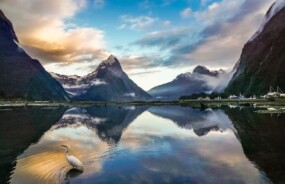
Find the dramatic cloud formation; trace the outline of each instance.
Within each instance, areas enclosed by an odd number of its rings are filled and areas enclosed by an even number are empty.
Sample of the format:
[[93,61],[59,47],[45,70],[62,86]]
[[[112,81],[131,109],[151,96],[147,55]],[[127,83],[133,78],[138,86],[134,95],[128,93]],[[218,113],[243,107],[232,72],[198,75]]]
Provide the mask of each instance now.
[[182,66],[194,66],[200,64],[205,65],[211,68],[216,68],[220,67],[225,68],[232,68],[239,57],[243,46],[255,32],[262,21],[264,15],[272,3],[272,1],[246,0],[247,1],[234,0],[222,0],[224,1],[211,3],[205,11],[201,11],[195,12],[195,17],[205,25],[205,28],[201,31],[197,33],[197,41],[193,43],[189,38],[186,44],[187,35],[194,34],[193,32],[189,31],[186,35],[180,31],[163,31],[156,34],[150,33],[135,42],[134,43],[143,47],[157,47],[161,49],[170,48],[170,57],[164,60],[163,61],[162,65],[167,66],[173,66],[177,67]]
[[161,50],[169,49],[173,48],[178,45],[182,43],[188,36],[191,31],[191,28],[184,27],[182,28],[178,28],[170,30],[164,31],[157,31],[149,33],[140,39],[138,40],[133,43],[134,45],[138,45],[142,47],[157,47]]
[[189,18],[190,14],[191,16],[192,10],[191,8],[188,8],[184,9],[181,13],[180,11],[180,16],[183,18]]
[[[3,7],[4,12],[13,23],[21,44],[28,53],[33,57],[39,59],[44,63],[67,63],[69,64],[84,61],[92,61],[96,59],[100,59],[104,58],[109,54],[105,50],[104,32],[94,27],[80,27],[74,24],[70,24],[66,21],[76,16],[74,15],[86,7],[88,1],[82,0],[51,0],[47,1],[43,0],[31,1],[14,0],[16,1],[4,0],[0,2],[1,9]],[[96,0],[95,4],[101,3],[105,2]]]
[[[124,65],[124,69],[129,70],[141,68],[150,68],[160,66],[162,63],[161,58],[154,53],[153,54],[149,54],[146,56],[147,55],[141,56],[132,55],[128,56],[122,56],[120,60],[123,64]],[[138,67],[139,66],[141,67]]]
[[131,74],[135,81],[144,88],[148,89],[158,84],[170,81],[178,74],[191,71],[196,65],[203,65],[213,69],[231,69],[239,58],[244,45],[259,27],[266,12],[275,0],[197,0],[193,1],[161,0],[156,1],[146,0],[120,1],[120,6],[115,0],[38,0],[34,1],[16,0],[0,0],[0,7],[13,24],[21,45],[32,57],[40,60],[47,70],[63,74],[70,74],[85,75],[89,72],[94,71],[100,61],[106,59],[111,53],[117,56],[126,72]]
[[[182,58],[187,61],[191,61],[193,65],[201,63],[208,66],[213,67],[217,66],[216,62],[221,66],[228,68],[233,67],[235,63],[238,59],[240,55],[243,46],[255,32],[262,21],[265,13],[268,9],[272,2],[267,1],[267,2],[256,0],[247,0],[242,3],[234,15],[224,20],[216,17],[216,20],[213,20],[213,23],[206,27],[201,33],[202,39],[197,43],[193,45],[187,45],[180,48],[175,51],[175,54],[177,54]],[[215,5],[214,12],[219,12],[224,11],[224,7],[233,7],[234,2],[230,0],[223,0],[220,5]],[[204,12],[204,14],[213,15],[213,8],[208,8],[209,12]],[[230,2],[231,5],[226,5],[226,1]],[[207,25],[209,20],[206,20]],[[217,14],[218,17],[221,15]]]
[[240,8],[239,7],[243,4],[243,0],[223,0],[219,2],[214,2],[208,6],[205,10],[194,12],[195,16],[198,20],[203,22],[205,24],[211,24],[217,21],[223,21],[227,19],[235,14],[240,11]]

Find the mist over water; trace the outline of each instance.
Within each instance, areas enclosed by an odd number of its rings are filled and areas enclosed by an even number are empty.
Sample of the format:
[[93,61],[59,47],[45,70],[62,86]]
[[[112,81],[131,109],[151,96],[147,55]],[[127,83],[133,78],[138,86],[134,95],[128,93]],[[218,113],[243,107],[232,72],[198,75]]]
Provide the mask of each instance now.
[[[285,119],[284,116],[257,115],[251,108],[241,110],[228,108],[203,110],[177,106],[147,107],[127,107],[107,106],[105,107],[75,108],[52,108],[48,109],[34,108],[0,111],[0,117],[5,117],[8,123],[4,126],[3,118],[1,118],[0,131],[0,139],[2,143],[0,168],[1,182],[20,183],[134,183],[268,183],[282,179],[263,165],[265,158],[267,163],[276,164],[275,158],[284,153],[284,149],[276,149],[266,158],[255,156],[254,151],[262,152],[268,149],[265,145],[263,150],[260,144],[263,137],[253,133],[251,125],[255,124],[255,132],[259,131],[257,120],[263,122],[261,129],[265,127],[268,121],[274,122],[273,127]],[[77,157],[84,165],[84,172],[78,172],[72,169],[66,160],[62,143],[70,148],[69,154]],[[282,136],[280,132],[274,131],[271,136],[276,138]],[[30,136],[23,135],[20,140],[15,138],[21,132]],[[252,137],[254,144],[247,138]],[[271,150],[278,147],[273,144]]]

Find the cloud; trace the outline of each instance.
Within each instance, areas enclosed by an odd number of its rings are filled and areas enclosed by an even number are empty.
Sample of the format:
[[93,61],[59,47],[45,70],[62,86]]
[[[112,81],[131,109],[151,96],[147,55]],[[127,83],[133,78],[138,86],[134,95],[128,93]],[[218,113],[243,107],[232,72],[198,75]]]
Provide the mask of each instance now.
[[[216,68],[220,67],[225,69],[232,68],[239,58],[244,45],[258,28],[266,12],[269,8],[273,1],[246,0],[242,1],[238,0],[222,0],[222,1],[212,3],[204,10],[193,12],[194,18],[202,24],[204,28],[196,33],[197,29],[190,29],[182,31],[176,28],[172,30],[153,32],[147,34],[133,43],[141,47],[155,47],[161,50],[168,50],[169,57],[164,58],[158,54],[155,59],[160,62],[160,65],[155,65],[157,62],[147,61],[152,64],[149,66],[170,66],[177,67],[203,65],[212,68]],[[211,1],[207,1],[209,4]]]
[[104,41],[104,34],[102,31],[91,28],[75,28],[70,30],[65,31],[60,38],[59,41],[51,42],[51,40],[38,40],[34,38],[30,38],[22,44],[27,52],[31,54],[34,58],[39,58],[43,64],[52,63],[61,63],[70,64],[78,62],[88,61],[92,61],[97,59],[101,59],[105,58],[109,54],[104,47],[100,48],[100,46],[105,44]]
[[156,66],[161,65],[161,61],[159,57],[156,56],[156,54],[148,54],[147,56],[145,55],[139,56],[133,55],[123,56],[120,58],[120,62],[122,63],[124,69],[129,70],[140,68],[148,68]]
[[204,6],[213,1],[214,0],[201,0],[201,6]]
[[[119,29],[145,30],[152,30],[131,44],[143,48],[158,49],[159,53],[145,53],[128,55],[132,51],[125,51],[128,45],[116,48],[118,50],[124,49],[124,53],[119,58],[125,70],[143,68],[149,68],[161,66],[190,67],[200,64],[209,67],[219,67],[228,68],[232,67],[239,57],[244,44],[253,34],[257,29],[265,13],[273,1],[247,0],[222,0],[213,4],[213,0],[202,0],[201,3],[202,8],[193,12],[186,8],[181,13],[186,18],[190,16],[194,18],[194,23],[199,22],[198,29],[190,24],[184,27],[178,27],[175,20],[170,21],[147,15],[136,16],[124,15],[120,17],[121,21]],[[105,32],[97,28],[91,27],[80,27],[72,22],[73,18],[87,7],[88,3],[97,6],[98,8],[102,7],[107,3],[103,0],[94,0],[90,1],[86,0],[51,0],[47,1],[43,0],[31,1],[13,0],[0,0],[0,7],[13,23],[21,44],[26,51],[34,58],[39,59],[44,65],[50,69],[58,68],[56,72],[62,73],[62,69],[66,73],[71,72],[67,68],[73,68],[73,71],[86,73],[95,69],[90,67],[96,67],[99,61],[107,58],[110,53],[106,48],[105,37]],[[173,2],[175,2],[170,0],[162,0],[157,3],[147,0],[143,0],[144,5],[150,6],[161,7]]]
[[161,8],[162,7],[168,6],[175,2],[177,0],[160,0],[156,1],[150,0],[143,0],[139,3],[139,7],[145,9]]
[[195,12],[194,15],[198,21],[200,21],[205,24],[209,25],[214,23],[217,21],[221,21],[226,20],[231,17],[238,13],[240,10],[240,6],[243,4],[244,0],[223,0],[219,2],[214,2],[208,6],[205,10]]
[[192,9],[191,8],[188,8],[184,9],[184,10],[180,12],[180,16],[185,19],[190,17],[191,13],[192,13]]
[[157,31],[149,33],[132,44],[137,45],[141,47],[157,47],[161,50],[169,49],[173,48],[178,45],[182,43],[189,34],[191,32],[191,28],[185,27],[181,27],[183,28],[178,28],[170,30],[164,31]]
[[[228,5],[225,5],[226,0],[223,0],[219,5],[212,8],[208,8],[208,12],[202,13],[211,17],[210,15],[216,15],[211,19],[215,22],[209,25],[200,33],[202,38],[200,41],[195,44],[191,44],[183,46],[173,52],[177,54],[182,60],[191,61],[191,64],[203,64],[214,67],[213,66],[218,64],[225,67],[232,67],[239,57],[242,50],[242,48],[247,41],[254,33],[257,29],[263,18],[265,13],[269,7],[271,3],[257,0],[248,0],[243,2],[239,7],[235,7],[235,9],[238,9],[233,16],[228,17],[226,20],[219,18],[221,14],[217,12],[227,12],[232,9],[236,3],[232,2]],[[229,10],[223,10],[227,6]],[[209,24],[208,20],[206,20],[206,24]]]
[[14,0],[16,1],[2,0],[0,3],[1,8],[13,24],[21,44],[28,53],[34,58],[39,59],[43,64],[60,63],[72,64],[84,61],[91,61],[104,58],[109,54],[106,50],[105,45],[104,32],[96,28],[86,27],[78,27],[76,24],[68,23],[76,14],[86,8],[88,1],[86,0],[51,0],[47,1],[43,0],[31,1]]
[[157,73],[161,71],[159,70],[151,70],[153,71],[149,71],[137,72],[130,73],[128,74],[132,76],[141,75],[147,75]]
[[140,4],[139,2],[139,7],[146,9],[148,9],[152,7],[154,5],[153,2],[152,2],[148,0],[143,0]]
[[[163,50],[170,47],[168,58],[160,59],[162,66],[170,66],[177,67],[203,65],[212,68],[220,67],[225,69],[232,68],[237,61],[244,45],[258,28],[266,12],[269,8],[272,2],[267,1],[251,0],[242,1],[242,3],[238,0],[224,0],[218,3],[213,3],[209,5],[205,11],[195,12],[196,19],[206,26],[203,29],[197,33],[190,29],[184,33],[177,31],[163,31],[158,34],[148,34],[134,43],[143,47],[157,47]],[[200,39],[193,40],[189,39],[190,34],[199,34],[194,37]]]
[[97,8],[103,8],[105,5],[105,0],[94,0],[94,7]]
[[162,5],[163,6],[167,6],[171,4],[171,2],[172,4],[174,0],[163,0]]
[[141,30],[149,28],[154,25],[154,23],[158,21],[158,18],[154,18],[147,16],[141,16],[135,17],[128,15],[124,15],[120,17],[123,23],[123,24],[120,25],[118,29],[123,29],[128,28],[137,30]]
[[165,21],[163,21],[162,26],[167,27],[171,25],[171,21],[167,20]]

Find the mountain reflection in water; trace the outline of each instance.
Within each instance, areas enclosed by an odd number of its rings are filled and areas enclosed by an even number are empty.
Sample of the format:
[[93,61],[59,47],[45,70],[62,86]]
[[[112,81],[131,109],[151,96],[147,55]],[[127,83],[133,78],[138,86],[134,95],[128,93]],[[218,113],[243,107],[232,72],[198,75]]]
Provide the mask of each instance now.
[[[108,183],[240,183],[271,183],[267,172],[263,170],[262,164],[254,160],[254,155],[247,156],[243,153],[248,144],[244,142],[245,132],[239,133],[247,126],[238,127],[240,119],[236,121],[236,116],[241,117],[240,111],[232,109],[218,110],[208,109],[204,111],[187,107],[172,106],[152,107],[133,107],[101,106],[103,107],[79,108],[70,108],[56,120],[55,115],[45,113],[44,117],[52,122],[42,134],[41,138],[35,136],[36,143],[24,146],[23,150],[18,150],[14,157],[16,164],[11,174],[1,171],[1,175],[9,178],[10,183]],[[70,154],[75,156],[83,162],[85,168],[83,173],[73,172],[65,159],[64,151],[59,145],[64,144],[70,147]],[[249,109],[247,118],[258,116]],[[9,141],[9,139],[1,134],[0,140]],[[6,115],[6,120],[15,118]],[[60,115],[60,110],[52,112]],[[2,132],[7,127],[0,127]],[[11,110],[10,114],[17,113]],[[258,141],[258,135],[254,138]],[[256,146],[250,143],[250,147]],[[0,112],[1,116],[6,113]],[[233,118],[233,113],[237,114]],[[38,110],[37,114],[42,112]],[[254,161],[254,166],[251,161]]]
[[17,155],[21,153],[26,149],[32,144],[38,141],[44,132],[48,131],[52,125],[59,121],[66,109],[67,108],[62,107],[56,108],[38,108],[10,108],[0,109],[0,183],[8,183],[12,170],[16,163],[15,162]]
[[245,108],[238,111],[234,109],[226,108],[225,111],[232,121],[238,132],[239,137],[245,153],[248,158],[262,170],[264,171],[273,183],[285,183],[285,161],[284,157],[285,153],[285,114],[263,114],[253,113],[252,109],[248,108]]
[[198,136],[202,136],[206,135],[211,131],[218,131],[222,132],[228,130],[230,130],[236,133],[236,131],[227,115],[221,110],[216,110],[208,109],[204,110],[187,108],[178,106],[172,107],[174,106],[165,106],[161,107],[152,107],[148,110],[153,114],[163,118],[171,120],[175,123],[180,127],[188,129],[193,129],[194,133]]

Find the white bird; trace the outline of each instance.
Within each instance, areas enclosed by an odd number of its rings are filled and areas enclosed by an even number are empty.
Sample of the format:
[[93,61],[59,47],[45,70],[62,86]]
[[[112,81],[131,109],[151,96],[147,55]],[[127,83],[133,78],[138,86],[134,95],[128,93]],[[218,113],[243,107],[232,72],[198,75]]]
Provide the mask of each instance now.
[[64,145],[60,145],[65,148],[66,148],[66,149],[65,153],[66,152],[65,156],[66,154],[66,159],[71,166],[75,169],[80,170],[78,171],[83,171],[84,169],[82,162],[77,158],[76,157],[72,155],[68,155],[69,148],[67,147],[69,146]]

